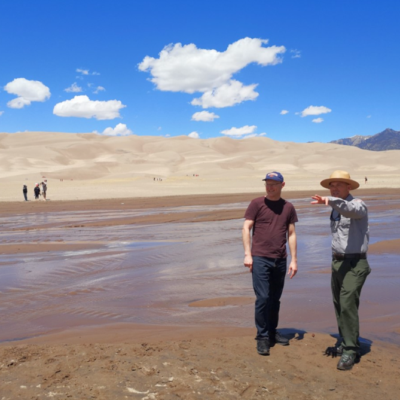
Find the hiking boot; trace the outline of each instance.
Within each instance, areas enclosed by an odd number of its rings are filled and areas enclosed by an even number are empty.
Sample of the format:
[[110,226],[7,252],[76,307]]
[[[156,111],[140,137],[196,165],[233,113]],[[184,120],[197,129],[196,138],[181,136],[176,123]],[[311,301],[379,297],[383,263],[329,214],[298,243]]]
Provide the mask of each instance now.
[[[331,347],[328,347],[325,351],[325,355],[335,357],[344,355],[343,354],[344,348],[342,344]],[[356,360],[361,358],[361,354],[360,350],[357,350],[356,353],[355,358],[356,356]]]
[[343,351],[344,349],[342,344],[341,344],[338,346],[334,347],[334,349],[336,353],[336,354],[341,356],[343,355]]
[[342,370],[351,370],[355,362],[356,356],[356,354],[353,354],[343,353],[337,365],[337,369]]
[[276,344],[282,345],[285,346],[289,345],[289,339],[282,335],[277,331],[275,334],[276,335],[271,336],[270,339],[271,343]]
[[258,340],[257,343],[257,350],[258,354],[263,355],[269,355],[270,353],[270,346],[269,341],[265,340]]

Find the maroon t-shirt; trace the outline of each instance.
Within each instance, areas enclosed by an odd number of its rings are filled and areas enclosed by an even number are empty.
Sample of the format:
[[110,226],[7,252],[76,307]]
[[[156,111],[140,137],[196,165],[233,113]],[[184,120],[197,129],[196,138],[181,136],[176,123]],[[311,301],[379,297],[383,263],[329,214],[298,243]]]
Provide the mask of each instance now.
[[294,207],[291,203],[286,201],[282,198],[276,201],[269,200],[265,197],[261,197],[253,200],[247,209],[244,218],[254,221],[252,243],[252,256],[260,256],[274,258],[287,258],[286,250],[287,234],[289,224],[295,224],[298,220],[297,215]]

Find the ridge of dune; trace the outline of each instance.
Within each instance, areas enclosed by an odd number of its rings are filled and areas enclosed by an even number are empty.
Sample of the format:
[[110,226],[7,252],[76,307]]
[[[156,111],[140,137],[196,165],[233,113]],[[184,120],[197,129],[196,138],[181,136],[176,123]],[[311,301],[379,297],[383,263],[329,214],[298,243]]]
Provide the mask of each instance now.
[[349,171],[353,179],[363,182],[364,176],[368,175],[368,187],[400,187],[400,150],[376,152],[330,143],[304,143],[282,142],[263,137],[258,137],[238,140],[227,137],[207,139],[193,139],[186,136],[169,137],[143,136],[108,137],[92,133],[83,134],[48,132],[24,132],[15,134],[0,133],[0,182],[7,183],[2,194],[2,201],[21,200],[22,185],[26,183],[32,192],[35,182],[47,179],[49,184],[49,199],[78,199],[124,197],[137,197],[190,194],[257,192],[263,190],[261,179],[270,170],[279,170],[285,177],[288,186],[291,190],[310,189],[319,189],[319,181],[329,176],[333,170],[340,169]]

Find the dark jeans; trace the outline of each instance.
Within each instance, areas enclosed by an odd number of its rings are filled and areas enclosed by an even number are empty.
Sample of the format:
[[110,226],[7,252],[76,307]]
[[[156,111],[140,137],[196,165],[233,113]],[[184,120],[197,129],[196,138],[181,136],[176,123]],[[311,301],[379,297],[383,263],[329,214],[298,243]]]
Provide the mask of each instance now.
[[338,325],[339,333],[342,339],[342,343],[344,348],[344,352],[352,354],[359,352],[359,318],[358,311],[361,291],[367,277],[371,271],[368,261],[365,259],[358,260],[354,259],[348,259],[341,261],[332,261],[332,277],[331,281],[333,301]]
[[279,319],[280,299],[284,285],[287,266],[286,258],[273,258],[253,256],[253,267],[252,274],[254,291],[256,296],[255,309],[255,322],[257,330],[256,340],[267,340],[271,337],[274,337]]
[[23,193],[25,200],[25,201],[29,200],[27,198],[27,193]]

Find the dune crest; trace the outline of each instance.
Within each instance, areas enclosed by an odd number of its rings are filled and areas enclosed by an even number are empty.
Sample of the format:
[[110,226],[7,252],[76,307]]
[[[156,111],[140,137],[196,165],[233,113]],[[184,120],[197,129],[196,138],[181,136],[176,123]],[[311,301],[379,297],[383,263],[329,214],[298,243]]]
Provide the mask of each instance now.
[[21,200],[22,185],[26,183],[31,191],[35,182],[47,179],[49,183],[49,199],[74,199],[138,197],[190,194],[233,193],[246,193],[263,191],[261,179],[268,170],[279,170],[285,177],[287,187],[292,190],[319,189],[319,181],[336,169],[348,170],[354,179],[364,183],[364,176],[368,176],[368,188],[400,186],[400,150],[376,152],[364,150],[355,147],[329,143],[303,143],[281,142],[262,137],[237,140],[226,137],[207,139],[192,139],[186,136],[170,137],[141,136],[109,137],[91,133],[85,134],[46,132],[25,132],[12,134],[0,133],[0,181],[7,184],[2,194],[2,201]]

